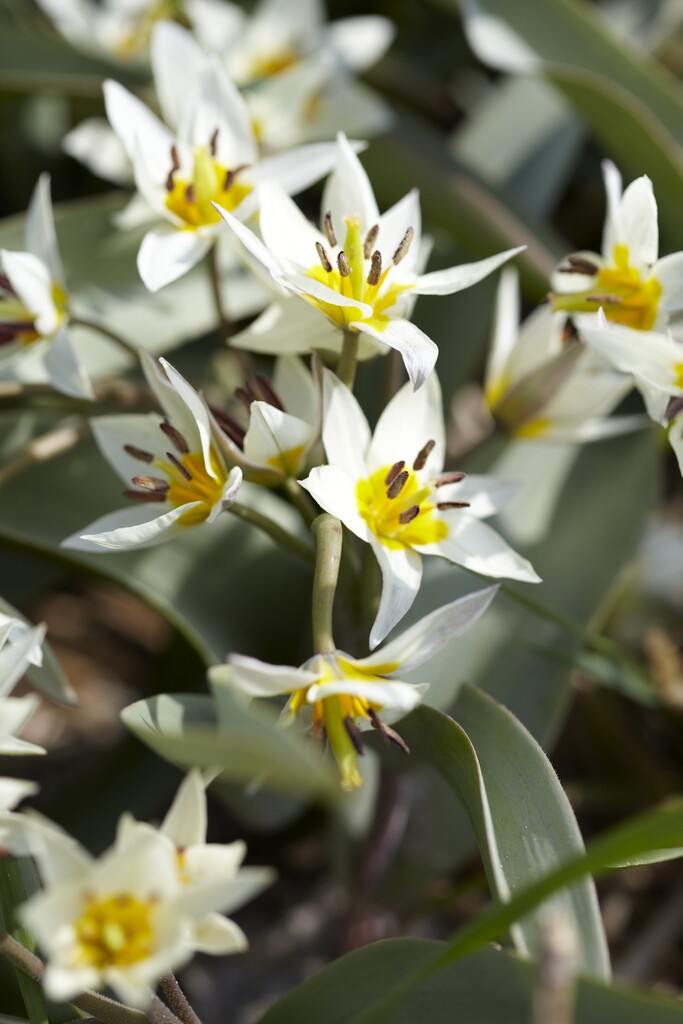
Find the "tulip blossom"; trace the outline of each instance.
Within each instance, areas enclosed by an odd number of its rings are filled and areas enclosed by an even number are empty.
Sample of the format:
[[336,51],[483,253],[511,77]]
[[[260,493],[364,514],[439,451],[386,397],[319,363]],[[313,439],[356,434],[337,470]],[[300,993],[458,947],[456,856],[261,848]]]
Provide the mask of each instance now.
[[407,751],[406,744],[390,725],[414,709],[422,700],[427,686],[402,681],[401,677],[429,660],[450,640],[466,632],[488,608],[497,590],[494,586],[459,599],[429,614],[377,652],[358,660],[340,650],[315,655],[299,668],[267,664],[250,657],[230,655],[228,666],[217,666],[210,671],[212,681],[222,682],[251,698],[271,697],[284,694],[290,696],[283,714],[290,721],[301,712],[309,714],[314,735],[326,737],[341,772],[343,789],[351,790],[363,784],[358,767],[358,755],[364,753],[360,730],[374,728],[387,740]]
[[97,417],[91,421],[96,440],[103,454],[127,486],[123,494],[133,505],[106,515],[63,542],[65,546],[83,550],[122,550],[147,546],[167,540],[191,528],[211,523],[234,502],[242,480],[242,471],[237,467],[229,470],[225,463],[210,412],[203,400],[181,375],[163,358],[157,363],[150,355],[140,352],[146,378],[165,414],[164,418],[151,414]]
[[51,384],[62,393],[79,398],[94,398],[92,387],[75,354],[69,332],[69,301],[57,241],[51,204],[49,175],[42,174],[36,186],[27,212],[25,241],[26,251],[0,250],[0,365],[13,362],[37,347],[44,356],[44,365]]
[[[249,252],[263,265],[278,285],[312,305],[340,331],[360,334],[371,340],[377,352],[400,351],[414,388],[419,388],[434,367],[438,352],[436,344],[408,319],[416,295],[455,293],[478,282],[522,249],[517,248],[474,263],[420,275],[421,216],[417,193],[415,189],[381,216],[368,177],[348,141],[341,133],[337,142],[337,164],[323,195],[321,231],[316,229],[282,190],[273,185],[260,188],[260,239],[219,203],[215,206]],[[300,343],[287,329],[286,321],[270,331],[271,352],[301,352]]]
[[514,495],[514,485],[485,476],[464,477],[462,473],[444,472],[445,433],[440,386],[434,374],[420,392],[414,393],[407,383],[393,398],[380,417],[373,437],[356,397],[329,371],[324,371],[322,439],[329,465],[314,468],[306,480],[300,481],[322,508],[342,521],[349,530],[371,545],[382,570],[383,584],[378,613],[369,638],[373,649],[401,619],[415,600],[422,578],[422,555],[434,554],[486,576],[540,582],[529,562],[516,553],[482,518],[492,515]]
[[223,225],[213,202],[246,218],[256,211],[255,185],[266,180],[276,182],[291,194],[302,190],[328,172],[336,158],[333,143],[312,144],[261,160],[246,103],[216,58],[205,58],[187,32],[172,23],[163,23],[155,30],[152,49],[157,94],[169,128],[148,107],[117,82],[105,81],[104,90],[107,116],[131,161],[138,191],[154,213],[169,223],[167,227],[151,229],[144,237],[138,256],[138,268],[145,284],[153,292],[184,274],[208,253]]
[[607,213],[603,232],[602,253],[580,252],[568,257],[553,275],[552,309],[575,313],[597,313],[601,307],[608,321],[636,331],[658,331],[666,328],[672,313],[683,308],[683,251],[658,258],[658,232],[657,207],[650,178],[643,176],[635,180],[622,192],[621,174],[610,161],[604,161],[603,171],[607,201]]

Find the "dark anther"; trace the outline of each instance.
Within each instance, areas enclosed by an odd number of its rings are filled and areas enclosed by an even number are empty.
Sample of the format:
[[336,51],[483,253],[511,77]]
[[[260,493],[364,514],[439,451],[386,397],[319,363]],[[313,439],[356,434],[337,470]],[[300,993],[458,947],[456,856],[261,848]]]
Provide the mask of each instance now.
[[364,746],[360,732],[352,718],[350,716],[346,716],[343,720],[344,726],[354,748],[358,754],[362,756],[364,753]]
[[335,247],[337,243],[336,235],[334,230],[331,213],[332,212],[328,211],[324,214],[323,221],[323,227],[330,246]]
[[430,439],[419,452],[413,464],[413,469],[418,471],[423,469],[431,452],[434,449],[436,441]]
[[0,273],[0,289],[12,295],[16,294],[14,290],[8,277],[4,274]]
[[348,277],[351,273],[351,268],[346,253],[342,249],[337,256],[337,263],[340,275],[343,277]]
[[461,509],[470,507],[470,502],[466,501],[445,501],[437,503],[437,507],[440,511],[444,511],[454,509]]
[[382,259],[379,250],[375,250],[372,254],[371,261],[371,266],[367,278],[367,283],[372,286],[378,285],[380,281],[382,272]]
[[683,410],[683,397],[679,396],[670,399],[670,401],[666,411],[666,417],[667,421],[671,421],[676,416]]
[[178,152],[176,145],[172,145],[170,151],[171,155],[172,167],[173,171],[177,171],[180,167],[180,162]]
[[379,231],[379,225],[375,224],[368,230],[364,243],[364,255],[366,259],[369,259],[373,250]]
[[189,182],[185,189],[185,198],[187,202],[191,204],[196,202],[196,196],[194,184]]
[[166,180],[165,187],[168,192],[172,192],[174,188],[174,181],[175,169],[171,169],[168,175]]
[[216,128],[213,133],[210,139],[209,147],[211,156],[214,157],[216,156],[217,148],[217,144],[219,133],[219,128]]
[[386,743],[392,742],[401,749],[404,753],[410,753],[410,749],[403,739],[397,732],[380,720],[373,708],[370,708],[368,712],[372,727],[378,732]]
[[227,171],[223,185],[223,191],[228,191],[232,186],[238,174],[249,166],[248,164],[241,164],[234,168]]
[[161,503],[166,501],[166,493],[144,490],[140,491],[131,489],[127,489],[122,492],[124,497],[130,499],[142,502],[157,502]]
[[216,408],[211,407],[211,411],[220,427],[228,437],[230,437],[238,447],[243,448],[245,434],[245,430],[231,417],[226,413]]
[[159,478],[143,475],[137,475],[132,478],[132,483],[139,487],[152,492],[161,493],[166,493],[169,488],[169,484],[167,480]]
[[316,249],[323,269],[328,273],[332,271],[332,266],[325,250],[323,246],[320,242],[316,241]]
[[189,445],[183,435],[165,419],[160,425],[160,429],[171,441],[176,449],[182,454],[188,454],[190,450]]
[[389,487],[398,475],[404,468],[405,464],[404,460],[399,460],[391,467],[386,476],[384,482],[386,487]]
[[399,514],[398,519],[402,525],[406,525],[413,521],[418,516],[420,509],[418,505],[413,505],[408,508]]
[[594,262],[582,257],[575,256],[571,256],[567,258],[567,265],[559,267],[561,273],[574,273],[592,276],[598,274],[599,268]]
[[440,475],[434,482],[434,486],[437,487],[458,483],[465,479],[466,474],[462,472],[451,472]]
[[192,475],[178,458],[172,452],[166,452],[167,457],[171,463],[181,474],[188,481],[192,480]]
[[282,400],[268,378],[260,374],[256,376],[255,380],[265,401],[272,406],[284,412],[285,410]]
[[133,458],[146,463],[151,463],[155,459],[153,454],[138,448],[132,445],[123,445],[125,452]]
[[620,304],[621,300],[619,296],[611,295],[597,295],[587,296],[585,301],[603,305],[616,305]]
[[393,255],[393,263],[396,265],[405,257],[410,247],[414,234],[414,230],[412,227],[408,227],[404,236]]
[[235,390],[235,395],[245,406],[249,410],[251,405],[254,400],[254,395],[248,389],[248,384],[247,387],[240,387]]
[[388,499],[395,499],[401,492],[409,477],[408,471],[402,471],[397,473],[397,474],[387,488],[386,494]]

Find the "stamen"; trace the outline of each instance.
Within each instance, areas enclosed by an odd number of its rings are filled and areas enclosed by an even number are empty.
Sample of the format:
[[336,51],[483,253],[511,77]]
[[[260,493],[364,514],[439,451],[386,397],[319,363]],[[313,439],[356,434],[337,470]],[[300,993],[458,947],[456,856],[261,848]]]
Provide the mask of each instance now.
[[235,390],[235,395],[246,407],[249,410],[252,403],[255,399],[255,396],[248,389],[248,383],[246,388],[240,387]]
[[398,473],[387,488],[386,494],[388,499],[395,499],[401,492],[409,477],[408,471],[403,471]]
[[396,266],[405,256],[409,249],[414,236],[414,229],[409,226],[402,240],[393,255],[393,262]]
[[596,295],[586,296],[586,302],[611,305],[620,305],[622,300],[619,296],[606,294],[608,295]]
[[196,194],[194,184],[191,182],[186,185],[185,191],[185,198],[188,203],[192,204],[196,202]]
[[328,211],[324,214],[323,221],[323,227],[329,243],[331,247],[336,247],[337,243],[337,240],[333,225],[331,213],[332,212]]
[[340,275],[343,277],[348,277],[351,273],[351,267],[349,261],[345,252],[342,249],[337,256],[337,263]]
[[178,458],[171,452],[166,452],[167,457],[172,464],[188,482],[192,480],[192,475]]
[[433,483],[436,488],[446,485],[458,483],[465,479],[466,474],[462,472],[452,472],[443,474],[436,479]]
[[368,710],[368,715],[372,726],[380,735],[385,742],[392,742],[400,748],[404,753],[410,753],[410,749],[403,739],[397,732],[380,720],[374,709],[371,706]]
[[371,266],[367,278],[367,283],[372,286],[376,286],[380,282],[382,271],[382,260],[380,250],[376,250],[372,253],[371,262]]
[[229,191],[233,184],[238,174],[244,170],[250,165],[247,164],[241,164],[236,167],[227,171],[223,186],[223,191]]
[[132,483],[139,487],[152,492],[165,494],[168,490],[170,485],[165,479],[141,475],[132,477]]
[[371,254],[379,232],[379,225],[375,223],[369,230],[366,236],[364,244],[364,255],[366,259],[369,259]]
[[182,454],[188,454],[190,450],[189,444],[181,433],[168,422],[168,420],[164,420],[159,426],[162,431],[171,441],[176,449]]
[[8,277],[4,274],[0,273],[0,289],[12,295],[16,294],[10,282]]
[[264,376],[259,374],[255,378],[267,403],[283,412],[285,411],[284,404],[269,379]]
[[174,172],[180,169],[180,162],[177,147],[175,144],[171,146],[170,154],[171,153],[172,168]]
[[362,756],[364,753],[364,746],[360,732],[352,718],[348,715],[343,719],[343,723],[350,740],[357,753]]
[[212,406],[211,411],[220,427],[234,442],[238,447],[243,448],[244,440],[246,432],[235,420],[226,413]]
[[667,421],[671,421],[676,416],[683,410],[683,397],[677,397],[671,398],[665,414]]
[[418,515],[420,511],[420,507],[417,505],[413,505],[399,514],[398,519],[402,525],[406,525],[413,521]]
[[154,455],[151,453],[138,448],[132,445],[127,444],[123,446],[125,452],[137,460],[147,463],[151,463],[154,459]]
[[325,250],[323,246],[320,242],[316,241],[316,249],[323,269],[328,273],[332,271],[332,266]]
[[396,477],[403,469],[405,465],[405,460],[399,460],[391,467],[385,478],[385,486],[389,487]]
[[217,127],[211,136],[209,146],[210,155],[215,158],[217,149],[217,144],[219,133],[219,128]]
[[413,464],[413,469],[417,471],[422,470],[424,467],[430,454],[435,446],[435,440],[429,440],[419,452]]
[[165,183],[165,187],[167,192],[172,192],[174,188],[174,181],[175,169],[172,168],[169,172]]
[[145,490],[140,491],[131,489],[125,489],[122,493],[125,498],[136,500],[142,502],[155,502],[162,503],[167,500],[165,493]]
[[461,509],[470,507],[471,502],[465,501],[446,501],[437,503],[437,507],[440,511],[444,511],[452,509]]
[[573,273],[594,276],[598,273],[599,267],[593,262],[583,257],[571,256],[567,258],[568,266],[563,266],[559,268],[560,272],[565,273]]

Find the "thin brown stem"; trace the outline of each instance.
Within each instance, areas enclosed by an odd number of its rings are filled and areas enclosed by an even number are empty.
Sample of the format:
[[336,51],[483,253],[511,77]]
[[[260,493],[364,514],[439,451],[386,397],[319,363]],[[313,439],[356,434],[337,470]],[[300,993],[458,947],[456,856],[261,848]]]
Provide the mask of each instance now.
[[158,996],[152,995],[146,1011],[148,1019],[154,1024],[181,1024],[179,1019],[172,1010],[161,1001]]
[[69,323],[73,326],[78,326],[94,330],[111,341],[129,355],[133,356],[137,362],[139,358],[139,348],[105,325],[85,317],[71,315]]
[[182,1024],[202,1024],[200,1019],[189,1002],[173,972],[170,972],[161,979],[159,987],[169,1006]]

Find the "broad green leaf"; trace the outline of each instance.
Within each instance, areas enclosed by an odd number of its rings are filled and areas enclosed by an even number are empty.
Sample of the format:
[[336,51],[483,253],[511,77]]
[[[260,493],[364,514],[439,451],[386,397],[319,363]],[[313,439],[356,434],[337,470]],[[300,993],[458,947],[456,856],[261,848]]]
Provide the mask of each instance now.
[[[451,964],[410,992],[392,1009],[391,1024],[415,1024],[419,1021],[428,1021],[432,1024],[528,1024],[533,1019],[532,1000],[536,982],[534,966],[501,951],[485,949],[456,963]],[[402,978],[424,968],[444,948],[442,943],[407,938],[376,942],[350,953],[320,970],[274,1004],[260,1020],[258,1024],[349,1024],[383,992],[398,984]],[[674,998],[650,995],[624,985],[609,985],[594,980],[578,979],[574,1024],[606,1024],[613,1021],[622,1024],[675,1024],[683,1020],[683,1006]],[[363,1018],[368,1023],[383,1019],[369,1015]]]
[[[461,691],[454,711],[455,721],[428,707],[421,708],[402,724],[401,731],[416,756],[434,765],[462,801],[476,836],[494,896],[501,902],[508,902],[510,895],[541,877],[573,853],[582,854],[584,847],[573,811],[551,765],[540,747],[509,711],[479,691],[467,685]],[[609,978],[609,957],[593,882],[586,880],[561,895],[555,903],[576,934],[578,968],[581,974]],[[541,944],[538,916],[517,923],[511,932],[518,953],[538,956]]]
[[[57,702],[72,705],[77,703],[76,695],[51,647],[46,639],[42,644],[43,664],[39,666],[31,665],[27,672],[28,679],[34,687]],[[17,618],[31,626],[32,624],[17,610],[0,597],[0,612]]]

